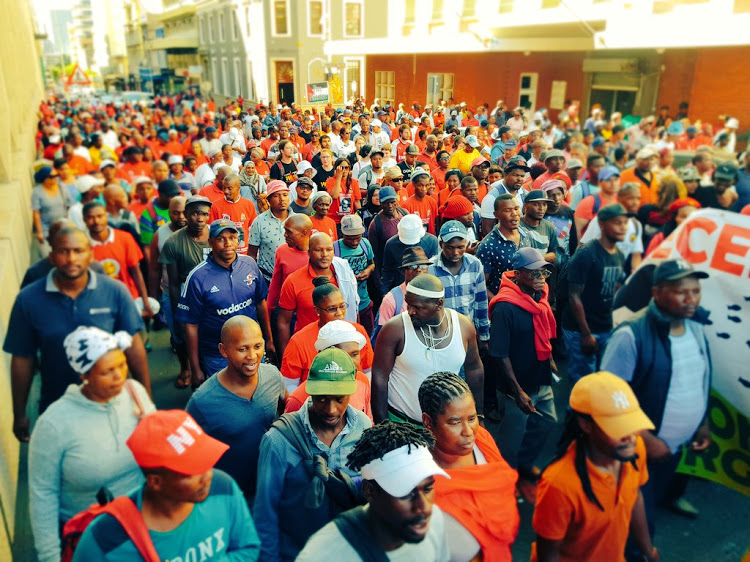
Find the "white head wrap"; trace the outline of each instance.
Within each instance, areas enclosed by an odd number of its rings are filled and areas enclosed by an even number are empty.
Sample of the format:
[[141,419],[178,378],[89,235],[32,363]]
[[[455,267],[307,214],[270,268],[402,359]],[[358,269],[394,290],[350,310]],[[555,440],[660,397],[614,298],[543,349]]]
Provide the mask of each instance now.
[[121,331],[111,334],[97,327],[90,327],[80,326],[66,337],[63,343],[68,361],[73,370],[79,374],[85,374],[89,372],[103,355],[115,349],[125,350],[131,346],[132,336],[125,331]]

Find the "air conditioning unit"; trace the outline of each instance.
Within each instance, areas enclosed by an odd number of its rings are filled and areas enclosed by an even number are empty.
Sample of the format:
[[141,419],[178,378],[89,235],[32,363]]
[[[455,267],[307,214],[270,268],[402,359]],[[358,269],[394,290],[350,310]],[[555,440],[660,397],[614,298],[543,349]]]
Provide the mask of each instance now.
[[639,73],[639,63],[638,59],[607,59],[589,58],[583,60],[583,72],[590,73]]

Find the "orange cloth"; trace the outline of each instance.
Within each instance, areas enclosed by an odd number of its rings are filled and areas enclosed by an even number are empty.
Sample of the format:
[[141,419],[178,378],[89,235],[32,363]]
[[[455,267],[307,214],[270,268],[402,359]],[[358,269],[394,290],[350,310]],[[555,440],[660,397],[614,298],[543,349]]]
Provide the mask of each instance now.
[[238,253],[247,254],[248,248],[248,243],[249,229],[253,222],[257,216],[257,212],[253,203],[249,200],[240,197],[236,202],[230,202],[223,198],[215,200],[211,208],[209,220],[212,222],[217,219],[224,218],[231,220],[240,231],[238,249]]
[[438,204],[435,198],[426,196],[420,201],[414,194],[404,202],[403,207],[409,214],[416,214],[422,219],[422,223],[429,233],[435,235],[435,219],[437,215]]
[[641,196],[641,205],[652,204],[656,204],[658,201],[658,191],[659,187],[657,174],[651,171],[651,176],[652,178],[650,184],[646,184],[635,172],[637,168],[635,166],[621,171],[620,184],[621,186],[627,183],[635,182],[640,186]]
[[[315,310],[312,298],[312,293],[314,289],[313,280],[317,275],[313,274],[312,270],[309,265],[294,272],[283,282],[280,295],[278,306],[286,310],[292,310],[296,312],[297,316],[295,327],[295,334],[308,325],[319,321]],[[338,286],[338,282],[333,274],[330,278],[331,283]],[[335,273],[331,265],[331,274]]]
[[335,242],[338,238],[336,224],[330,217],[326,216],[321,218],[314,215],[310,217],[312,224],[312,228],[311,233],[322,232],[328,234]]
[[[370,382],[366,375],[360,371],[356,376],[357,388],[354,394],[351,395],[349,404],[355,409],[363,412],[369,417],[372,422],[373,419],[370,404]],[[304,384],[301,384],[288,398],[285,407],[284,413],[288,413],[298,411],[309,397]]]
[[483,562],[496,562],[513,560],[510,548],[516,537],[520,521],[515,495],[515,487],[518,476],[502,457],[490,433],[480,426],[476,434],[476,444],[488,463],[464,468],[446,470],[451,479],[435,478],[435,503],[445,512],[451,515],[469,531],[480,544],[482,550]]
[[126,287],[134,299],[140,296],[136,283],[132,276],[129,269],[138,266],[143,257],[141,250],[131,234],[114,228],[110,228],[110,238],[103,243],[92,243],[92,250],[94,259],[101,263],[104,273],[114,279],[121,281]]
[[208,198],[212,203],[225,199],[223,190],[219,189],[215,180],[214,182],[205,186],[199,191],[198,195]]
[[[648,481],[645,447],[641,437],[637,437],[636,450],[638,457],[636,461],[637,470],[629,463],[623,463],[618,485],[611,475],[601,471],[587,459],[586,464],[593,492],[604,509],[600,509],[586,497],[575,465],[576,447],[574,442],[562,458],[547,467],[538,484],[536,504],[532,524],[536,534],[550,540],[562,540],[560,562],[594,562],[598,561],[625,562],[624,553],[633,509],[641,487]],[[531,562],[536,562],[536,542],[532,546]]]
[[[314,345],[318,337],[320,328],[317,320],[299,330],[291,337],[283,355],[281,369],[282,376],[292,379],[300,379],[300,384],[307,379],[310,365],[317,354]],[[365,337],[366,344],[360,352],[361,367],[366,370],[371,368],[374,358],[374,354],[369,337],[364,329],[360,324],[352,323],[359,333]]]
[[[594,211],[595,195],[589,195],[581,200],[575,211],[574,216],[578,218],[584,218],[589,221],[593,220],[596,215]],[[616,195],[610,196],[601,192],[598,195],[600,199],[600,209],[607,205],[617,203],[617,199]]]
[[[81,156],[77,154],[73,154],[68,161],[69,168],[74,175],[79,176],[87,174],[93,171],[94,167],[91,162]],[[127,181],[132,183],[132,179]],[[150,174],[150,166],[149,168],[149,176]]]

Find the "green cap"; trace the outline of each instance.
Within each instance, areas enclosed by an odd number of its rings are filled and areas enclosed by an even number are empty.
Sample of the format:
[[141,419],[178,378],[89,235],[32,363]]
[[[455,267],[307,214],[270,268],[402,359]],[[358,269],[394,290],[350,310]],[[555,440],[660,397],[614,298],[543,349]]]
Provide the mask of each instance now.
[[312,396],[319,395],[345,396],[354,394],[357,388],[356,377],[356,368],[350,356],[344,351],[338,348],[329,348],[318,353],[311,365],[305,387],[308,394]]

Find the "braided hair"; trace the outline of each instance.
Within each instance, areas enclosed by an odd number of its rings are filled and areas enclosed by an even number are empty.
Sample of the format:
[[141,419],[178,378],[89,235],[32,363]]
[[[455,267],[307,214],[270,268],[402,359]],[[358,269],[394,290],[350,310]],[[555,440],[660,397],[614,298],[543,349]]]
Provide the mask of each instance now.
[[376,459],[382,459],[385,454],[405,446],[415,447],[424,446],[430,448],[434,445],[434,439],[431,433],[424,428],[407,423],[399,423],[388,421],[366,429],[348,457],[347,467],[358,472],[364,466]]
[[312,294],[312,298],[314,306],[320,306],[323,300],[327,298],[332,294],[336,292],[340,292],[340,290],[336,285],[332,283],[328,277],[322,276],[318,276],[312,280],[314,287]]
[[418,392],[418,397],[421,410],[428,415],[434,421],[439,414],[443,413],[447,405],[454,400],[467,395],[471,395],[471,391],[466,381],[456,374],[451,372],[437,372],[427,377],[420,386]]

